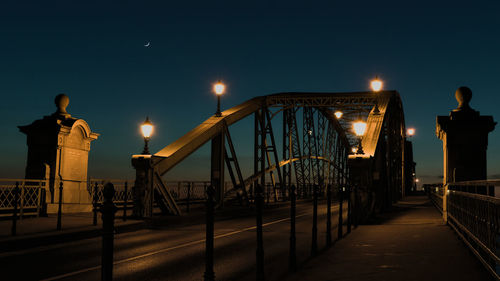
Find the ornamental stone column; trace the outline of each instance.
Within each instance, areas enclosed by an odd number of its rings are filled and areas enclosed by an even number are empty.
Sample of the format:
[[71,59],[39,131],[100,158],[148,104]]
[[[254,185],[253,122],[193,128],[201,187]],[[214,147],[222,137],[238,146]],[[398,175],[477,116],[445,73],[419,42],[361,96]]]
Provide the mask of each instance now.
[[47,213],[57,213],[58,187],[61,180],[64,186],[63,195],[63,212],[83,212],[92,210],[90,194],[87,190],[87,180],[88,158],[91,142],[97,139],[99,134],[92,132],[88,124],[82,119],[72,117],[66,110],[70,100],[66,94],[59,94],[55,99],[57,110],[52,114],[35,121],[31,125],[17,126],[21,132],[27,135],[28,156],[25,174],[25,179],[47,179],[49,183],[46,187],[47,195]]
[[[445,195],[447,191],[447,183],[476,180],[485,180],[487,177],[487,157],[488,133],[494,130],[496,124],[493,120],[493,116],[483,116],[477,111],[468,106],[472,96],[471,90],[467,87],[461,87],[456,90],[455,96],[458,102],[458,108],[451,111],[449,116],[437,116],[436,125],[436,134],[443,142],[443,157],[444,163],[443,176],[444,174],[443,183]],[[443,201],[443,214],[446,221],[446,200]],[[477,191],[486,195],[486,186],[481,190]]]

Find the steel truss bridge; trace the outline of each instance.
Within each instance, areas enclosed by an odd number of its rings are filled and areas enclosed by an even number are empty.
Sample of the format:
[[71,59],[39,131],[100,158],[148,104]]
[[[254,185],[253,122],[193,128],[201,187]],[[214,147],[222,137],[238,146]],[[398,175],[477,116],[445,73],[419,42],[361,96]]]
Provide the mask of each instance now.
[[[181,214],[163,179],[168,172],[207,142],[211,141],[211,183],[215,190],[215,201],[222,207],[225,199],[236,198],[243,204],[251,203],[257,185],[264,186],[270,181],[276,200],[287,200],[292,184],[296,186],[297,196],[302,197],[311,197],[311,186],[319,186],[322,194],[330,188],[337,192],[354,190],[366,213],[383,208],[403,196],[413,183],[411,143],[406,140],[403,108],[399,93],[395,91],[382,91],[378,93],[370,92],[323,93],[291,92],[256,97],[222,112],[222,116],[212,116],[180,138],[152,155],[134,155],[131,160],[136,170],[136,215],[148,217],[153,216],[153,204],[155,200],[166,213]],[[254,142],[253,175],[243,175],[230,132],[230,126],[254,114],[253,136]],[[352,122],[360,120],[367,122],[366,132],[362,139],[363,154],[353,154],[352,149],[358,145],[358,139],[352,130]],[[233,187],[228,191],[224,191],[224,176],[226,167]],[[335,116],[336,111],[344,112],[340,119]],[[378,112],[374,110],[377,104]]]

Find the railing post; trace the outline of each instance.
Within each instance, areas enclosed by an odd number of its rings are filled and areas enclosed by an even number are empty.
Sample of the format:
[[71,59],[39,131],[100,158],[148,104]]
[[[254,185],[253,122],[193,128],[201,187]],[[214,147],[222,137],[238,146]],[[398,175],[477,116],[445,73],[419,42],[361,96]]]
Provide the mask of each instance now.
[[339,187],[339,209],[338,228],[338,239],[341,239],[343,236],[343,192],[343,187]]
[[62,226],[62,211],[63,189],[63,182],[64,181],[60,180],[59,189],[59,198],[58,207],[57,224],[57,230],[61,230]]
[[263,189],[262,191],[263,186],[257,183],[256,190],[256,232],[257,238],[256,261],[256,280],[261,281],[265,280],[264,269],[264,259],[263,236],[262,222],[263,196]]
[[17,233],[17,211],[19,195],[19,184],[17,181],[14,190],[14,208],[12,222],[12,227],[11,232],[14,237]]
[[39,181],[39,184],[37,194],[37,217],[41,216],[40,215],[41,207],[40,208],[41,203],[41,199],[42,193],[41,191],[42,187],[42,181]]
[[448,192],[449,188],[448,184],[445,184],[443,187],[443,196],[442,194],[443,202],[443,219],[446,224],[447,222],[447,210]]
[[317,183],[312,186],[313,200],[313,212],[312,233],[311,254],[314,257],[317,253],[317,215],[318,197],[317,193],[318,187]]
[[327,188],[327,212],[326,231],[326,243],[327,247],[330,247],[331,245],[332,240],[331,233],[331,189],[332,185],[328,183]]
[[[352,202],[351,193],[351,189],[350,185],[347,185],[347,217],[347,233],[349,233],[351,232],[352,222]],[[345,188],[344,186],[343,188]]]
[[95,226],[97,225],[97,221],[98,203],[98,184],[96,180],[93,191],[93,225]]
[[206,229],[205,262],[205,266],[204,281],[215,281],[215,274],[213,269],[214,261],[214,196],[215,192],[213,186],[209,185],[206,189],[207,198],[206,203]]
[[190,182],[188,182],[187,190],[186,207],[186,212],[189,213],[190,209],[190,201],[191,189],[192,183]]
[[127,219],[127,209],[128,191],[128,183],[129,182],[125,181],[124,186],[124,196],[123,213],[123,221],[126,221]]
[[24,203],[25,195],[25,186],[26,182],[25,179],[22,183],[21,188],[20,202],[19,207],[20,214],[19,219],[22,220],[24,215],[24,207],[25,201]]
[[103,225],[102,238],[102,248],[101,271],[101,281],[111,281],[113,274],[113,265],[114,223],[116,208],[112,200],[115,193],[113,184],[108,182],[103,189],[103,193],[104,201],[101,208]]
[[296,267],[296,230],[295,226],[296,220],[296,189],[295,185],[292,185],[291,188],[289,195],[290,197],[290,205],[291,203],[290,212],[290,239],[289,262],[289,270],[293,272],[295,272],[297,268]]

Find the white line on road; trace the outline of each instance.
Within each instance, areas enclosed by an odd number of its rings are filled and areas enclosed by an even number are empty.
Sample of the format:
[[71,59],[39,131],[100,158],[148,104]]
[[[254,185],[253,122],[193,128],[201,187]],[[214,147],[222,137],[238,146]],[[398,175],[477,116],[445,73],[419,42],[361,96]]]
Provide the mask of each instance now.
[[[162,253],[174,250],[185,247],[187,247],[205,242],[206,239],[201,239],[199,240],[193,241],[171,247],[158,250],[144,254],[120,260],[112,262],[115,265],[121,264],[123,263],[132,261]],[[99,269],[102,267],[100,266],[95,266],[56,276],[41,280],[41,281],[45,281],[58,280],[83,273]],[[214,236],[214,240],[215,239],[221,238],[237,234],[251,230],[256,229],[256,225],[238,230]],[[290,220],[290,218],[285,218],[262,224],[263,227],[278,223],[285,221]],[[310,213],[303,213],[305,214],[296,215],[296,219],[297,218],[308,215]]]

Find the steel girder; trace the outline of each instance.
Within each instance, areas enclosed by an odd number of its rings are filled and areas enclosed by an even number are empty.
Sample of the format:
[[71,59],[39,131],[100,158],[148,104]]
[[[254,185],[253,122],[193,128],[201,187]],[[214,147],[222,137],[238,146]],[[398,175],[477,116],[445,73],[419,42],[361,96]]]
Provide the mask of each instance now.
[[[387,123],[388,117],[386,113],[392,110],[399,112],[393,127],[399,123],[400,138],[391,133],[396,151],[401,151],[401,140],[404,140],[404,120],[399,94],[394,91],[382,91],[377,98],[372,92],[336,93],[284,93],[254,98],[222,113],[222,117],[211,117],[188,133],[152,156],[151,165],[159,175],[163,175],[202,145],[210,140],[233,124],[251,114],[256,115],[256,135],[260,136],[256,146],[258,163],[258,167],[254,169],[254,174],[245,180],[243,186],[247,186],[259,177],[263,183],[264,174],[283,166],[283,173],[277,171],[282,193],[292,180],[292,172],[291,163],[294,162],[295,180],[299,186],[306,184],[312,174],[312,182],[319,182],[320,178],[326,182],[336,182],[339,186],[344,184],[336,179],[347,176],[347,165],[339,159],[346,158],[349,152],[348,148],[354,139],[349,123],[360,116],[368,122],[367,135],[362,142],[366,157],[375,156],[383,125]],[[266,130],[272,129],[270,119],[281,112],[283,113],[283,160],[278,162],[275,141],[270,139],[271,144],[267,146]],[[296,113],[301,106],[304,111],[303,141],[301,145],[298,132]],[[236,154],[229,143],[230,157],[227,152],[224,156],[227,164],[237,165]],[[338,121],[333,114],[335,110],[344,110],[344,117]],[[375,115],[370,112],[376,101],[382,114]],[[271,115],[267,108],[279,108],[279,110]],[[233,170],[234,184],[242,179],[239,174],[237,181]],[[226,140],[231,141],[230,136],[226,134]],[[401,176],[397,177],[399,181],[404,173],[398,172]],[[317,113],[316,122],[312,113]],[[314,136],[304,133],[313,132]],[[273,157],[275,164],[270,164]],[[334,135],[337,141],[331,140]],[[302,145],[305,149],[301,150]]]

